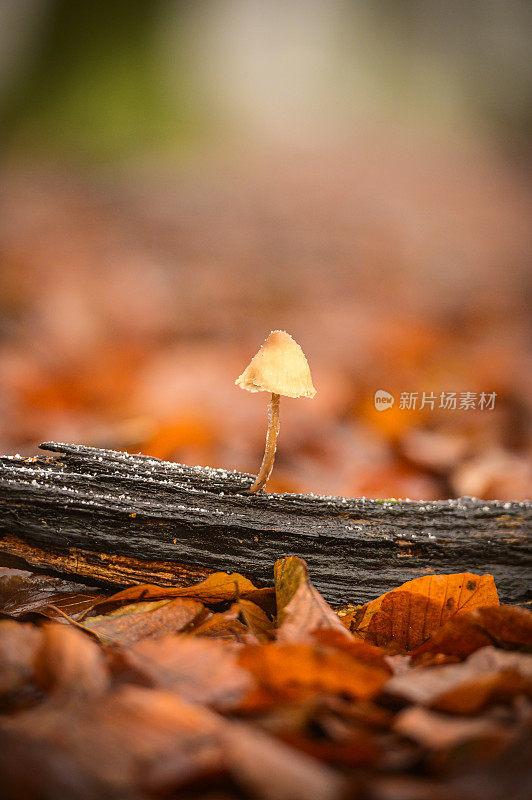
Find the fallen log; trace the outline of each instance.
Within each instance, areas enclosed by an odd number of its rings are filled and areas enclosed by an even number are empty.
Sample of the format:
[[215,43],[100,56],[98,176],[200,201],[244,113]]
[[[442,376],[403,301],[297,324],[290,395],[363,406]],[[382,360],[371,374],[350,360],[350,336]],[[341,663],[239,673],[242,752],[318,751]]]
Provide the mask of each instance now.
[[0,458],[0,550],[37,568],[114,585],[151,582],[163,585],[187,585],[217,570],[241,572],[260,584],[271,583],[273,561],[284,555],[298,555],[308,562],[314,584],[331,603],[364,602],[420,574],[467,572],[494,574],[502,602],[521,603],[530,598],[530,569],[532,561],[531,502],[480,501],[472,498],[424,502],[364,499],[290,494],[246,494],[254,476],[229,471],[180,465],[145,456],[68,444],[45,443],[40,447],[55,454],[25,458],[8,455]]

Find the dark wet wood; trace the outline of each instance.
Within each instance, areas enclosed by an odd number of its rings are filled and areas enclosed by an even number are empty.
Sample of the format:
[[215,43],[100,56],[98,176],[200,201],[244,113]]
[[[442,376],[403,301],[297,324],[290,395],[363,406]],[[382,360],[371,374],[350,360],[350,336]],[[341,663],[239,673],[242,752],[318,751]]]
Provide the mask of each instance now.
[[307,560],[314,583],[331,603],[362,602],[421,574],[469,571],[494,574],[502,602],[523,602],[530,598],[530,575],[532,560],[531,503],[484,502],[469,498],[432,502],[381,501],[307,495],[246,494],[254,476],[220,470],[189,467],[143,456],[74,445],[46,443],[42,448],[55,454],[29,458],[0,457],[0,550],[43,569],[119,585],[148,581],[165,585],[187,585],[214,570],[238,571],[261,583],[272,583],[274,560],[285,555],[297,555]]

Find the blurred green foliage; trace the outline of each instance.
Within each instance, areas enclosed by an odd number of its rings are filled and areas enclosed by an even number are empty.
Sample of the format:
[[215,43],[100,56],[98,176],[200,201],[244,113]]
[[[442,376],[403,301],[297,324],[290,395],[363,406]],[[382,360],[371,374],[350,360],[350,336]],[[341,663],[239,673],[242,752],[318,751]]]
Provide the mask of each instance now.
[[[22,77],[13,86],[0,114],[0,131],[4,141],[40,149],[73,148],[89,156],[122,154],[151,146],[169,137],[173,140],[197,135],[201,127],[200,112],[190,106],[185,77],[170,98],[162,85],[156,34],[159,13],[165,4],[157,0],[107,0],[103,3],[86,0],[53,0],[41,21],[35,49],[29,55]],[[179,37],[176,37],[174,67],[179,68]]]
[[[389,124],[400,118],[433,131],[443,125],[459,136],[462,129],[483,127],[506,142],[531,137],[532,63],[529,56],[532,4],[526,0],[488,0],[484,3],[430,0],[374,0],[315,0],[291,4],[275,0],[203,0],[197,4],[180,0],[7,0],[0,9],[0,24],[6,29],[0,39],[0,66],[3,46],[15,66],[0,99],[0,136],[7,145],[61,153],[72,151],[90,156],[111,157],[155,148],[159,152],[219,134],[225,127],[241,139],[254,132],[282,130],[283,115],[295,119],[295,128],[304,138],[316,119],[328,119],[341,133],[347,119],[353,129],[374,117]],[[17,23],[24,17],[30,22],[21,30]]]

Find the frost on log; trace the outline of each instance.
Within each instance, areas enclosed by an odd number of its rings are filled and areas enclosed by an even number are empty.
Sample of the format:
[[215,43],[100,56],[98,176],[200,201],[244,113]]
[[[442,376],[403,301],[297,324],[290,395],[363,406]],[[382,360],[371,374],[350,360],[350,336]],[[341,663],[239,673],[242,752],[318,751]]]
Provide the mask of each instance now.
[[297,555],[307,560],[315,585],[332,604],[364,602],[412,578],[429,573],[454,573],[468,571],[494,574],[502,602],[521,603],[530,598],[531,542],[531,503],[507,503],[463,498],[456,500],[421,502],[361,499],[307,495],[245,494],[254,479],[251,475],[170,463],[147,457],[77,445],[46,443],[40,447],[55,454],[30,458],[0,457],[0,551],[43,570],[82,576],[88,581],[122,585],[143,582],[171,585],[188,585],[216,570],[241,572],[259,583],[272,583],[272,563],[281,556]]

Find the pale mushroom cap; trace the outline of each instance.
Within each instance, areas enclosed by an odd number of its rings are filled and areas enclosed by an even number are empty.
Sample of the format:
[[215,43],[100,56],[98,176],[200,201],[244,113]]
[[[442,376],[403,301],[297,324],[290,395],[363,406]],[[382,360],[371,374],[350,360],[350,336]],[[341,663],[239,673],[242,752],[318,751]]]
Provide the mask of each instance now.
[[313,385],[308,363],[302,349],[289,334],[283,331],[276,330],[271,332],[259,351],[254,357],[246,369],[235,382],[241,388],[251,392],[265,391],[293,398],[304,397],[312,398],[317,393]]

